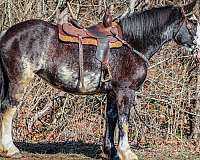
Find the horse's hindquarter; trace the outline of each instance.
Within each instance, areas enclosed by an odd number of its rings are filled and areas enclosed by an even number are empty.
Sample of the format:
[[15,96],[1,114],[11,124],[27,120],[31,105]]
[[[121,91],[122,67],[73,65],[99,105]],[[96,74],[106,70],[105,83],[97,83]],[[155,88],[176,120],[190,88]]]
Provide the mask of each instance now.
[[50,49],[52,41],[51,38],[56,36],[54,36],[56,33],[51,31],[55,30],[46,25],[49,23],[43,21],[37,20],[34,20],[30,21],[26,21],[15,25],[8,29],[6,33],[3,37],[1,41],[1,56],[7,71],[8,76],[11,81],[16,80],[21,80],[21,82],[26,80],[32,77],[33,72],[45,67],[47,60],[48,62],[49,56],[48,58],[48,53],[52,49]]
[[[16,99],[21,95],[22,90],[21,88],[33,79],[35,73],[44,79],[49,83],[56,87],[61,89],[65,91],[74,92],[80,92],[79,87],[80,80],[79,73],[79,57],[78,44],[67,44],[62,42],[58,40],[58,35],[57,26],[50,24],[50,23],[38,20],[32,20],[30,21],[22,22],[10,28],[2,39],[1,44],[1,56],[4,63],[7,73],[12,89],[12,97]],[[84,48],[84,78],[85,92],[94,92],[99,86],[99,82],[101,65],[96,61],[95,54],[95,48],[88,46]]]
[[9,95],[10,95],[12,99],[18,99],[20,96],[24,85],[31,81],[33,79],[34,75],[34,71],[38,69],[44,65],[40,62],[45,60],[44,59],[44,55],[43,57],[41,56],[45,54],[41,52],[48,46],[45,43],[44,38],[42,38],[43,30],[44,27],[41,24],[42,21],[38,21],[34,20],[35,21],[28,21],[17,24],[8,29],[4,36],[1,39],[0,45],[1,53],[1,58],[4,66],[2,67],[6,70],[6,74],[9,80],[10,91]]

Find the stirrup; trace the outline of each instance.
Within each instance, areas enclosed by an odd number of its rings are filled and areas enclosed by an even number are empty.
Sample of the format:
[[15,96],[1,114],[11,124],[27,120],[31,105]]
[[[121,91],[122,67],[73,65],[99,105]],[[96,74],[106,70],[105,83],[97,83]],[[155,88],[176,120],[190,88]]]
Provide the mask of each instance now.
[[101,82],[105,83],[106,82],[113,80],[112,79],[111,67],[110,67],[109,63],[104,63],[103,66],[104,64],[108,72],[108,77],[104,79],[105,78],[101,79]]

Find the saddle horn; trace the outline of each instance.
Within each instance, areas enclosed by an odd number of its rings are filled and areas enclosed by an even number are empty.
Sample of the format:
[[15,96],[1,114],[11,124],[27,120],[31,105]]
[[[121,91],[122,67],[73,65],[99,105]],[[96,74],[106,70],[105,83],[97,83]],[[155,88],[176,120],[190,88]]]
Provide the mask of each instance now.
[[103,19],[103,23],[104,27],[111,27],[112,25],[113,17],[112,19],[112,14],[114,6],[112,5],[111,5],[106,9]]

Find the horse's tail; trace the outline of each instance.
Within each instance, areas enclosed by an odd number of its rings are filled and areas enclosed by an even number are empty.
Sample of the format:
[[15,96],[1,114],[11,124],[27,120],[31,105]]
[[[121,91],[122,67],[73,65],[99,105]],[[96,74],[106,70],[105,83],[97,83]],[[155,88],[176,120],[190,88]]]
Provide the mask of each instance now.
[[9,102],[8,94],[9,88],[9,81],[8,76],[6,72],[2,57],[2,52],[1,39],[5,33],[4,31],[2,32],[0,32],[0,113],[3,112],[4,109],[6,108],[3,106]]

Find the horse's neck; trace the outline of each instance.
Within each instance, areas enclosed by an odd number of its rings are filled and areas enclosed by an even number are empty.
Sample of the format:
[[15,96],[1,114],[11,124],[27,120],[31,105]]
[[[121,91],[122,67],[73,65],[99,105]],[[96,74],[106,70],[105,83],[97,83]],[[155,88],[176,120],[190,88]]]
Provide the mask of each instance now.
[[161,48],[164,44],[172,40],[173,38],[173,30],[171,26],[169,26],[166,30],[161,33],[160,38],[160,42],[159,40],[155,43],[154,44],[153,49],[152,46],[148,46],[146,50],[146,52],[144,52],[144,55],[149,59]]
[[[143,54],[144,54],[147,59],[150,59],[164,44],[169,41],[172,40],[173,36],[173,26],[168,26],[166,29],[157,35],[152,39],[152,35],[146,36],[144,37],[149,37],[151,38],[147,38],[142,41],[144,42],[138,42],[134,43],[130,41],[131,42],[127,42],[129,43],[136,49]],[[139,43],[141,43],[145,44],[143,48],[137,48],[137,45],[135,45]]]
[[[134,15],[135,14],[122,18],[120,21],[124,35],[124,38],[130,45],[143,54],[149,59],[161,48],[163,44],[169,41],[173,38],[173,33],[175,26],[176,22],[178,18],[172,18],[174,17],[169,18],[169,16],[172,11],[168,9],[167,9],[162,12],[167,11],[166,16],[164,13],[163,15],[163,19],[157,16],[161,16],[162,14],[156,14],[154,15],[155,17],[150,16],[148,12],[147,15],[149,15],[149,19],[144,17],[148,17],[143,13],[138,15],[138,17]],[[135,17],[130,17],[133,16]]]

